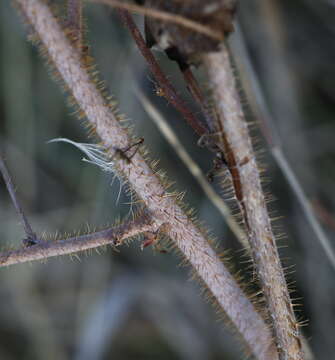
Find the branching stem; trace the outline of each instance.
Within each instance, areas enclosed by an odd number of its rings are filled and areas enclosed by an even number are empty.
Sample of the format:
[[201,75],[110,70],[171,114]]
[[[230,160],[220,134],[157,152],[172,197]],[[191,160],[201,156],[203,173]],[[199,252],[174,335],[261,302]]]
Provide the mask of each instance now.
[[[276,359],[276,351],[272,343],[271,334],[263,319],[256,311],[250,300],[246,297],[234,278],[209,244],[205,236],[176,202],[175,196],[167,193],[159,178],[147,164],[138,151],[129,162],[119,156],[115,161],[115,167],[119,174],[128,180],[131,187],[146,206],[158,227],[167,223],[167,233],[196,272],[206,285],[219,305],[227,314],[243,339],[248,348],[258,359],[265,360]],[[34,28],[51,61],[57,69],[67,87],[102,141],[105,147],[111,149],[124,149],[132,143],[124,128],[120,125],[114,112],[101,95],[86,68],[81,64],[79,51],[73,48],[46,4],[41,0],[16,0],[27,19]]]

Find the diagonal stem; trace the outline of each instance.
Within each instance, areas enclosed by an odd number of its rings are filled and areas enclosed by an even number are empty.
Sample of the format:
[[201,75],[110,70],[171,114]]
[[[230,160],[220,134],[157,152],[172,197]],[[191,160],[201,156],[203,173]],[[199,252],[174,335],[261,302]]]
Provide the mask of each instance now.
[[206,128],[195,116],[178,94],[173,86],[161,69],[150,49],[147,47],[142,35],[131,16],[127,10],[118,10],[120,17],[130,32],[143,57],[145,58],[150,70],[154,76],[163,92],[166,99],[170,103],[183,115],[185,119],[198,135],[201,136],[208,132]]
[[316,236],[334,270],[335,268],[335,252],[329,238],[315,215],[315,211],[293,168],[289,162],[281,144],[278,133],[273,125],[274,121],[273,117],[268,107],[256,73],[254,69],[244,41],[241,29],[237,25],[236,37],[238,41],[238,50],[241,54],[240,58],[247,71],[250,84],[250,89],[255,97],[254,101],[255,111],[260,121],[260,128],[274,158],[300,204],[305,216]]
[[27,218],[21,205],[15,190],[13,182],[4,160],[0,153],[0,171],[3,177],[7,188],[16,211],[21,220],[26,234],[26,238],[23,242],[27,245],[33,244],[37,242],[37,237],[32,228]]

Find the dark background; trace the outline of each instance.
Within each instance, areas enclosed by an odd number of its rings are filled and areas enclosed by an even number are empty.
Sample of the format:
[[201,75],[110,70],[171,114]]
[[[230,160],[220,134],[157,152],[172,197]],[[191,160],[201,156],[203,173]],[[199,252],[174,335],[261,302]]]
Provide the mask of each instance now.
[[[110,250],[73,257],[51,259],[46,262],[13,266],[0,270],[0,359],[9,359],[243,359],[240,345],[223,323],[216,321],[215,311],[200,295],[200,287],[195,281],[189,281],[188,268],[177,267],[180,261],[174,254],[162,254],[150,248],[141,251],[137,241],[121,249],[119,253]],[[81,160],[83,154],[68,144],[46,144],[49,139],[64,137],[81,142],[88,142],[84,129],[66,104],[65,96],[50,76],[52,70],[47,68],[34,48],[27,42],[23,23],[8,1],[1,1],[0,9],[0,144],[17,187],[20,198],[36,232],[51,234],[104,226],[129,213],[129,198],[122,192],[118,202],[119,184],[117,180],[111,185],[112,176]],[[260,81],[262,94],[269,108],[272,123],[278,132],[285,156],[293,168],[332,244],[335,226],[334,140],[335,88],[335,3],[331,0],[285,0],[250,0],[239,3],[239,30],[230,39],[237,66],[245,61],[241,51],[241,32],[256,72],[244,67],[240,75],[242,83],[255,75]],[[206,173],[210,168],[212,155],[196,145],[197,139],[180,117],[165,100],[155,95],[155,84],[136,48],[114,12],[102,5],[85,5],[88,38],[102,78],[106,80],[108,88],[118,101],[122,112],[134,122],[138,136],[143,136],[153,158],[160,159],[160,166],[176,184],[177,189],[186,191],[185,201],[198,210],[198,217],[212,229],[222,247],[231,250],[236,267],[243,267],[239,244],[227,228],[224,220],[206,197],[145,112],[136,95],[136,90],[145,93],[168,120],[192,156]],[[317,359],[332,359],[335,355],[334,329],[335,319],[334,303],[335,273],[285,179],[260,135],[255,133],[263,153],[261,163],[267,167],[266,177],[271,181],[265,187],[277,200],[269,206],[283,217],[279,224],[287,236],[279,245],[288,245],[283,256],[291,266],[289,279],[295,282],[296,292],[292,297],[302,297],[302,305],[298,317],[310,323],[302,329]],[[18,247],[24,235],[4,185],[0,180],[0,240],[2,249]],[[191,103],[176,67],[161,54],[157,54],[170,78],[187,101]],[[245,88],[246,108],[250,122],[259,120],[252,109],[254,94]]]

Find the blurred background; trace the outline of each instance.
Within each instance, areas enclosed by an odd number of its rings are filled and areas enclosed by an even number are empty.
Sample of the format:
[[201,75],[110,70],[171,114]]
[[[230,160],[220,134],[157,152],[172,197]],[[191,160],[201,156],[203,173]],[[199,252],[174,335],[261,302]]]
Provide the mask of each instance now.
[[[184,359],[244,359],[240,345],[224,322],[218,321],[214,309],[202,298],[200,285],[189,279],[189,268],[179,267],[180,260],[172,253],[163,254],[149,247],[142,251],[137,241],[117,252],[110,249],[74,257],[55,258],[44,262],[18,265],[0,269],[0,359]],[[276,130],[283,152],[315,210],[315,214],[334,248],[335,214],[335,141],[335,66],[335,2],[331,0],[251,0],[240,2],[236,30],[230,40],[245,97],[246,109],[250,121],[257,122],[265,115]],[[52,138],[65,137],[78,142],[89,142],[83,126],[74,117],[59,86],[51,78],[52,70],[47,68],[35,49],[26,40],[25,30],[20,18],[8,1],[0,1],[0,145],[17,188],[18,195],[36,233],[52,234],[105,226],[130,213],[129,199],[122,189],[119,200],[120,184],[94,166],[82,161],[83,155],[71,145],[63,143],[46,144]],[[158,159],[177,189],[186,191],[185,201],[197,210],[198,216],[212,231],[222,248],[230,249],[236,269],[244,266],[239,243],[230,231],[221,215],[208,199],[143,108],[137,93],[144,94],[168,121],[191,155],[206,174],[211,168],[212,154],[197,145],[197,138],[171,106],[155,94],[155,84],[146,66],[115,12],[102,5],[85,5],[88,41],[103,79],[119,103],[121,111],[134,122],[136,135],[143,136],[153,159]],[[294,281],[296,292],[291,296],[301,298],[298,318],[309,322],[302,330],[317,360],[335,358],[334,326],[335,322],[335,272],[304,214],[295,194],[277,164],[261,134],[256,131],[257,148],[262,150],[261,161],[266,168],[267,189],[277,200],[269,205],[276,216],[283,216],[278,225],[287,235],[279,244],[285,246],[282,255],[286,264],[295,266],[289,269],[289,280]],[[2,180],[0,180],[0,218],[1,250],[19,247],[24,234]],[[180,93],[198,114],[199,109],[193,105],[175,64],[167,60],[164,54],[156,55]],[[63,6],[63,1],[54,0],[55,6]],[[203,79],[202,69],[197,69],[197,75]],[[142,18],[136,19],[142,27]]]

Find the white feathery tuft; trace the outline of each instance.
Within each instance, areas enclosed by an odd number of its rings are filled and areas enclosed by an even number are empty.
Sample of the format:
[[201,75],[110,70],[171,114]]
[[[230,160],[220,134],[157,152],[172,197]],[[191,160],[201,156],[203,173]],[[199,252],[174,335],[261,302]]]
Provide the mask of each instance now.
[[58,138],[48,141],[48,143],[61,142],[69,143],[74,146],[84,153],[88,157],[81,160],[95,165],[101,168],[105,172],[110,173],[114,173],[114,162],[108,159],[108,156],[106,152],[106,148],[100,145],[96,144],[82,143],[76,142],[66,138]]

